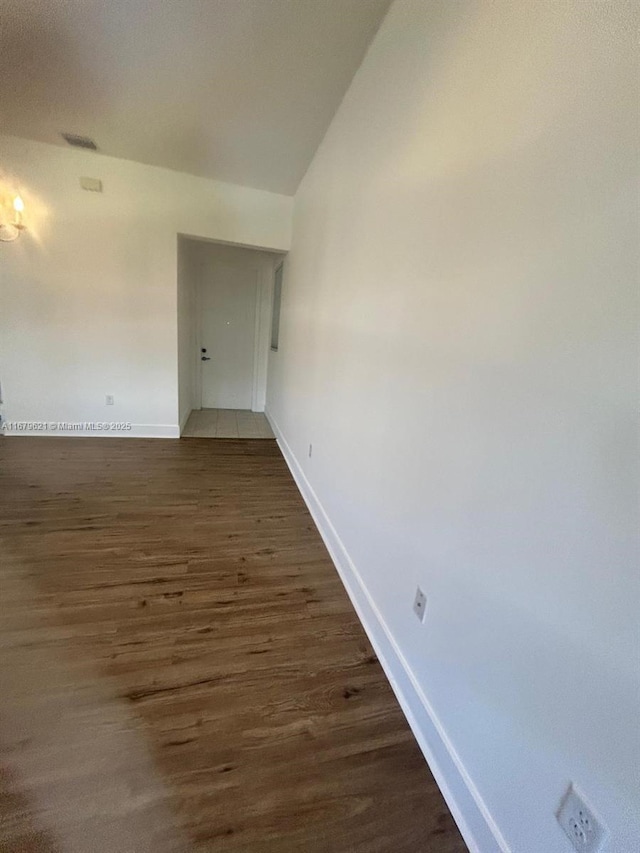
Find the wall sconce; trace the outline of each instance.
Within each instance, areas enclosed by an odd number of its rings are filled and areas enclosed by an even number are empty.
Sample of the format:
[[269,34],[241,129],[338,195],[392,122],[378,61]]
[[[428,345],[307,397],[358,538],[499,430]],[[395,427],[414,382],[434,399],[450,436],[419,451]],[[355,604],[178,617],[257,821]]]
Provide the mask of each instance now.
[[26,228],[23,222],[24,203],[21,196],[17,195],[13,198],[12,205],[12,211],[11,218],[5,220],[4,211],[0,212],[0,241],[5,242],[11,242],[17,239],[21,231]]

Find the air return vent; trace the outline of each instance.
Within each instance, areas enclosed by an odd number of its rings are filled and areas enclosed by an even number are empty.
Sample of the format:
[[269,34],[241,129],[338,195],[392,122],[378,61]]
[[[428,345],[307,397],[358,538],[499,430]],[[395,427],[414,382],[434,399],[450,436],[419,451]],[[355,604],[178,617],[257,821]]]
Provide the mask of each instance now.
[[68,133],[61,133],[62,136],[68,144],[72,146],[90,150],[97,150],[97,144],[90,138]]

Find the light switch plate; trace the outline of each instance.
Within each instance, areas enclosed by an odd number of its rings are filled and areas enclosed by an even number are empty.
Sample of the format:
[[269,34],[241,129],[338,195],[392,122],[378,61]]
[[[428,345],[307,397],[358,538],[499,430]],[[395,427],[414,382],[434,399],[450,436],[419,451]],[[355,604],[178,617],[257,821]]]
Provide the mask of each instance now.
[[102,181],[99,179],[88,177],[80,177],[80,183],[81,187],[85,190],[96,192],[102,192],[103,188]]

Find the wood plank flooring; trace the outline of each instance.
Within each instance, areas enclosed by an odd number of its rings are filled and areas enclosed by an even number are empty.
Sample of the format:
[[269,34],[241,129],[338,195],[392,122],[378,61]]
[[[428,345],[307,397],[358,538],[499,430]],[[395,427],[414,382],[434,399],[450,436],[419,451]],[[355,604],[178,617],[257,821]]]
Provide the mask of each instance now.
[[191,439],[181,441],[73,438],[0,438],[0,849],[5,853],[142,853],[147,850],[205,853],[462,853],[466,848],[406,723],[275,442]]

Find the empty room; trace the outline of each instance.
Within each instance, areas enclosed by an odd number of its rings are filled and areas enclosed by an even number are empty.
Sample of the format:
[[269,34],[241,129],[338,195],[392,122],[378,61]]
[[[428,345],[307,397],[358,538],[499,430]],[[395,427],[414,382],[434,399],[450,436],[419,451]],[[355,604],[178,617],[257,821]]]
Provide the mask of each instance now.
[[640,311],[640,5],[624,0],[0,0],[0,852],[9,853],[639,853],[640,841],[640,477],[638,434]]

